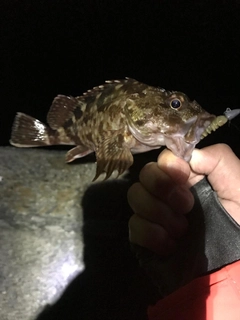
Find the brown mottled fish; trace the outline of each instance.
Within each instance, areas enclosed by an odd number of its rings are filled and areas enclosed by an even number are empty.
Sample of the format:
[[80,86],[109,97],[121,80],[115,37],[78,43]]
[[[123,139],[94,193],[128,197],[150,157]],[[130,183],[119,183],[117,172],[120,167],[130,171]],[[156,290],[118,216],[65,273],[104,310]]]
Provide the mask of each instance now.
[[177,156],[189,161],[194,148],[201,138],[217,128],[230,118],[223,116],[217,117],[206,112],[196,101],[192,101],[183,93],[175,91],[168,91],[141,83],[133,79],[127,78],[123,80],[108,81],[103,85],[96,87],[77,97],[59,95],[54,99],[47,117],[48,126],[36,119],[22,113],[17,113],[13,124],[10,144],[19,147],[31,147],[57,145],[63,144],[76,146],[66,153],[66,162],[70,162],[77,158],[83,157],[95,151],[97,164],[96,174],[93,180],[97,179],[101,173],[106,173],[105,179],[109,178],[115,169],[120,175],[134,163],[132,153],[142,153],[165,145]]

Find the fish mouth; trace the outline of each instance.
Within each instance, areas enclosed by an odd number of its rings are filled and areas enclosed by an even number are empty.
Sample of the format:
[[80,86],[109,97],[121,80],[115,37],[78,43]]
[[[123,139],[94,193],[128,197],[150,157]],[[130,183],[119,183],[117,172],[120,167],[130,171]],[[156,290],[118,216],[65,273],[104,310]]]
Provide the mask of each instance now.
[[183,159],[188,162],[191,158],[192,152],[197,144],[201,139],[201,137],[206,128],[213,122],[216,117],[217,116],[209,114],[205,112],[193,117],[186,121],[182,131],[174,134],[169,135],[165,135],[165,141],[167,148],[171,150],[175,155]]
[[213,115],[204,113],[198,115],[196,120],[189,129],[185,136],[184,135],[185,142],[190,144],[195,143],[195,146],[201,139],[201,137],[206,128],[210,126],[210,125],[216,117],[217,116]]

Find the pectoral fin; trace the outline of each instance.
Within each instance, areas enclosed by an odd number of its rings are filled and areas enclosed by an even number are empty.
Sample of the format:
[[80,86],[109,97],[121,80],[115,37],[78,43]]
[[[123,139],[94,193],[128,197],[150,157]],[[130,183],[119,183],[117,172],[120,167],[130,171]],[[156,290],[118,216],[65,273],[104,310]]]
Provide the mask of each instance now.
[[81,158],[93,152],[93,151],[88,149],[87,147],[83,146],[76,146],[68,151],[65,157],[65,161],[68,163],[72,162],[73,161],[78,158]]
[[102,173],[106,172],[105,180],[110,177],[114,170],[118,170],[118,175],[121,175],[125,171],[132,165],[133,161],[133,157],[129,148],[123,146],[123,138],[122,134],[117,136],[113,136],[107,139],[100,145],[96,149],[96,153],[97,165],[96,174],[93,180],[94,182]]

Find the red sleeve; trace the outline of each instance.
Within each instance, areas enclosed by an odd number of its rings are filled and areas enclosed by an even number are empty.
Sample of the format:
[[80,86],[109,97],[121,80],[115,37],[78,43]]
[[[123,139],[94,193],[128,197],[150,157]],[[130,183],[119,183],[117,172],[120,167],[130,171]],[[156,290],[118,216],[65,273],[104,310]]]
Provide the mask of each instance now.
[[156,306],[150,306],[148,310],[148,320],[188,320],[192,319],[197,320],[240,320],[240,261],[237,261],[211,274],[197,278],[185,286],[181,288],[167,297],[157,302]]

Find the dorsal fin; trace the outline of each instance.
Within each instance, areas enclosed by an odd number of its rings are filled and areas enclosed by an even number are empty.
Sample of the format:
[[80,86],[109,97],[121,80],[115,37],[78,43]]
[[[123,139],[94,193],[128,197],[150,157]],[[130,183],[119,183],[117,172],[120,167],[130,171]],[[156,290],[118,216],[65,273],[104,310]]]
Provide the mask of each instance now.
[[116,87],[120,87],[127,84],[127,85],[131,85],[134,83],[139,83],[138,81],[131,78],[124,78],[126,79],[116,80],[106,80],[104,84],[94,87],[86,92],[83,93],[83,95],[78,97],[78,98],[83,97],[87,98],[85,97],[95,96],[95,95],[107,90],[107,91],[110,89],[115,89]]
[[76,97],[77,100],[82,102],[86,104],[88,109],[93,104],[97,104],[95,105],[100,106],[111,101],[122,94],[125,94],[128,90],[130,91],[132,90],[134,86],[132,85],[136,84],[140,84],[138,81],[130,78],[125,78],[127,79],[117,80],[111,80],[105,81],[105,84],[94,87],[86,92],[81,96]]
[[49,125],[52,129],[57,129],[65,124],[67,120],[71,119],[73,115],[73,112],[79,104],[78,100],[76,98],[69,96],[61,95],[56,96],[53,101],[50,109],[47,116],[47,121]]
[[53,100],[52,104],[47,116],[47,121],[50,127],[55,130],[59,128],[64,126],[74,115],[77,119],[81,118],[82,114],[85,110],[89,110],[94,104],[98,108],[105,104],[110,102],[116,98],[120,98],[121,96],[136,92],[136,90],[141,90],[147,86],[147,85],[140,83],[136,80],[129,78],[119,80],[114,80],[106,81],[103,85],[97,86],[90,90],[75,98],[71,96],[59,95]]

